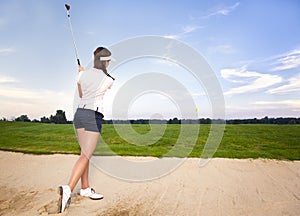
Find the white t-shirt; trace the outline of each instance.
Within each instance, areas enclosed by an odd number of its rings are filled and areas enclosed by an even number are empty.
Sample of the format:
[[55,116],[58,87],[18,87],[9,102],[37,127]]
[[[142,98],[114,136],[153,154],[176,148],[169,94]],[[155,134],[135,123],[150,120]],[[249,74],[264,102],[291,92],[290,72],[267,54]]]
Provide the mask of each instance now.
[[89,109],[94,110],[103,113],[103,98],[106,91],[111,88],[112,84],[113,84],[113,80],[105,75],[103,71],[95,68],[92,68],[85,71],[83,71],[79,72],[77,79],[77,83],[80,84],[82,92],[82,98],[80,99],[79,106],[81,108]]

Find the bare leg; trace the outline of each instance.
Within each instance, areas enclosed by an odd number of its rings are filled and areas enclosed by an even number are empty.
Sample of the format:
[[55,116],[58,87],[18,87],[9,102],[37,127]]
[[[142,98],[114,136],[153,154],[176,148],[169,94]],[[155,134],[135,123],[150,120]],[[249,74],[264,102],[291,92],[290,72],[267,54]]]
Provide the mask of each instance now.
[[73,168],[71,176],[68,184],[71,190],[72,191],[73,191],[78,181],[82,175],[89,161],[89,159],[83,155],[82,154],[75,164]]
[[93,153],[98,141],[99,133],[97,132],[86,131],[83,129],[79,129],[77,130],[78,140],[79,141],[81,148],[81,153],[80,157],[75,164],[68,184],[72,192],[80,178],[83,180],[83,186],[87,186],[88,188],[88,178],[89,160]]
[[88,175],[89,177],[89,162],[88,162],[84,171],[81,177],[81,188],[84,189],[88,188],[89,186]]
[[[89,174],[89,162],[88,162],[84,171],[81,177],[81,188],[84,189],[88,188],[89,186],[88,176]],[[84,145],[85,139],[85,131],[82,127],[82,129],[78,129],[77,132],[78,140],[81,146]]]

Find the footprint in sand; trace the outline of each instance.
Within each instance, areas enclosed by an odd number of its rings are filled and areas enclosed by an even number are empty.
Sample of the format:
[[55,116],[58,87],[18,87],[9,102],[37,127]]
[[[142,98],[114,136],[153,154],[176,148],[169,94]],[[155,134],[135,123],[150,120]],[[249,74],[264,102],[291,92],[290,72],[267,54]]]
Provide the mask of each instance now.
[[56,214],[60,213],[58,211],[58,204],[57,200],[54,200],[50,202],[39,209],[38,211],[40,215]]
[[[24,190],[22,191],[18,191],[14,189],[10,189],[6,187],[2,187],[0,191],[1,191],[0,204],[0,215],[6,215],[6,214],[10,215],[12,214],[17,215],[21,213],[25,212],[33,208],[32,200],[33,200],[37,193],[36,191],[28,191]],[[12,196],[9,195],[14,195]]]
[[[38,213],[41,215],[46,215],[57,214],[59,213],[58,204],[58,199],[54,200],[53,200],[42,207],[38,210]],[[83,199],[79,196],[74,194],[74,196],[72,193],[71,200],[71,205],[78,204],[80,204],[80,201]]]

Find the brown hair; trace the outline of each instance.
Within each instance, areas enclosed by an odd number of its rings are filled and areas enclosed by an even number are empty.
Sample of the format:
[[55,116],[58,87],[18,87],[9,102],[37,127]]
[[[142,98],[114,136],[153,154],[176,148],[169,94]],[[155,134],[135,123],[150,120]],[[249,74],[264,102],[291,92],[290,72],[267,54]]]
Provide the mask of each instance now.
[[94,68],[101,69],[106,75],[114,80],[115,80],[112,76],[108,74],[105,64],[106,61],[100,61],[100,57],[107,57],[111,56],[111,52],[106,48],[102,47],[98,47],[94,52]]
[[111,52],[106,48],[102,47],[98,47],[94,52],[94,66],[95,68],[103,70],[105,72],[106,72],[105,63],[105,61],[100,61],[100,57],[106,57],[111,56]]

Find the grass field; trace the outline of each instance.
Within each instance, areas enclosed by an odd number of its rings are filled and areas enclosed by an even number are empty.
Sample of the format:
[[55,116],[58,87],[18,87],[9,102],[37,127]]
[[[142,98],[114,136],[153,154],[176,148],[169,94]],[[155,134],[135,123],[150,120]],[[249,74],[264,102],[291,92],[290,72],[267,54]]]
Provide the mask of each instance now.
[[[222,141],[213,157],[234,158],[264,158],[277,159],[300,160],[300,125],[226,125]],[[74,154],[78,154],[80,150],[75,135],[73,125],[60,125],[36,123],[10,122],[0,121],[0,150],[14,151],[37,154],[51,154],[55,153]],[[113,125],[103,125],[102,136],[104,141],[112,151],[119,155],[148,156],[162,157],[173,147],[177,140],[180,130],[180,125],[166,125],[166,130],[162,137],[152,145],[134,145],[129,143],[120,137],[116,131]],[[210,125],[201,125],[197,141],[188,157],[199,157],[206,142],[210,129]],[[133,125],[134,130],[140,134],[147,134],[150,130],[150,125]],[[97,149],[97,154],[104,155],[112,155],[104,146],[100,144]],[[182,147],[190,145],[188,136],[185,140],[186,143],[182,143]],[[177,154],[171,156],[181,156],[180,151]],[[195,125],[186,125],[192,129]],[[128,125],[123,126],[128,128]]]

